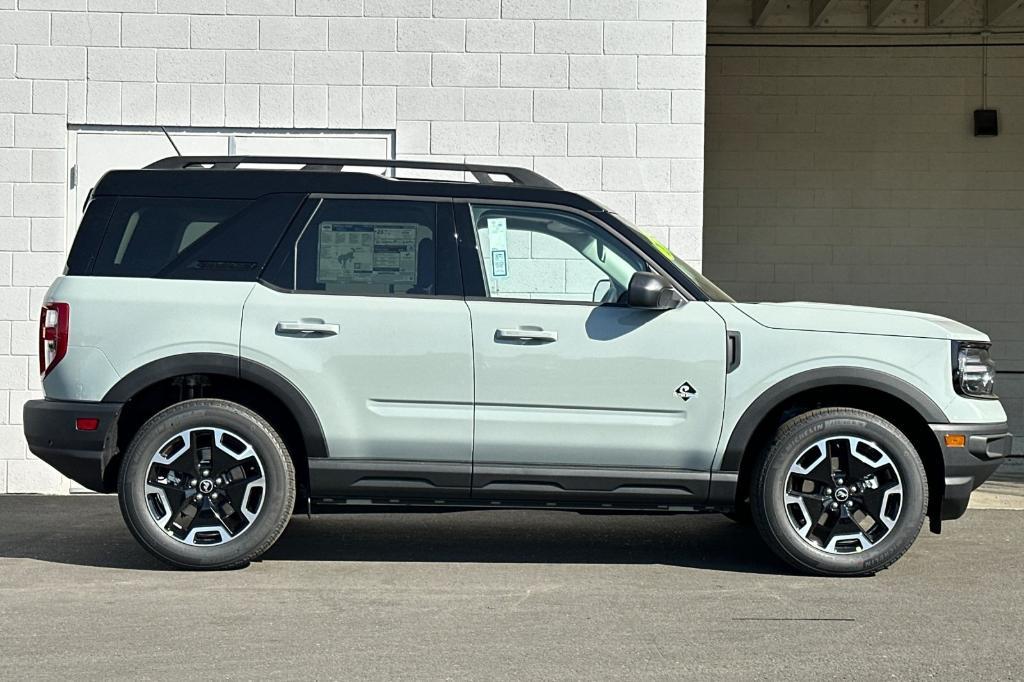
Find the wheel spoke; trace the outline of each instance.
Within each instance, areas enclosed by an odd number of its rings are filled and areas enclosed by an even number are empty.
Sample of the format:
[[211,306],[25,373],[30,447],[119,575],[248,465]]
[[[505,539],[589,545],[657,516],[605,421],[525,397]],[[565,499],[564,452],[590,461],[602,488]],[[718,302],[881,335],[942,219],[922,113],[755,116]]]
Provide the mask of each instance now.
[[898,470],[885,452],[874,443],[854,436],[833,436],[817,441],[793,462],[786,480],[785,504],[792,527],[806,542],[829,553],[844,554],[868,549],[887,535],[897,523],[902,506],[903,490]]
[[192,472],[186,472],[178,471],[166,467],[154,466],[151,470],[147,482],[148,485],[174,491],[184,493],[188,493],[191,489],[190,483],[192,479]]
[[229,487],[243,485],[261,479],[263,475],[256,458],[251,458],[241,462],[237,462],[221,474],[224,485]]
[[808,536],[813,539],[822,547],[826,546],[835,533],[840,520],[840,512],[826,507],[815,522]]
[[849,477],[851,453],[851,443],[849,439],[845,438],[835,438],[829,440],[827,443],[831,472],[831,476],[834,482],[845,481]]
[[872,490],[865,491],[861,501],[865,512],[869,515],[887,531],[895,524],[898,516],[898,507],[902,505],[902,485],[897,481],[893,481],[884,487]]
[[241,515],[233,504],[228,496],[224,495],[211,502],[211,508],[218,521],[223,525],[225,529],[231,536],[235,536],[247,525],[248,521]]
[[888,462],[888,457],[873,444],[863,440],[854,440],[851,456],[848,461],[850,480],[862,480],[874,475],[879,464],[884,461]]
[[258,516],[263,507],[265,487],[264,469],[260,458],[252,446],[235,434],[219,427],[197,427],[180,433],[167,441],[152,458],[146,480],[145,491],[150,514],[160,528],[184,544],[208,546],[228,542],[246,530]]
[[825,450],[819,443],[804,452],[792,467],[792,473],[804,479],[812,481],[821,486],[826,487],[832,484],[831,472]]
[[196,429],[189,434],[190,438],[190,452],[197,477],[201,477],[204,471],[210,470],[213,446],[213,434],[211,430],[207,429]]
[[192,528],[201,510],[200,503],[194,498],[189,498],[179,507],[178,511],[174,514],[165,530],[172,532],[175,536],[182,536],[187,535]]

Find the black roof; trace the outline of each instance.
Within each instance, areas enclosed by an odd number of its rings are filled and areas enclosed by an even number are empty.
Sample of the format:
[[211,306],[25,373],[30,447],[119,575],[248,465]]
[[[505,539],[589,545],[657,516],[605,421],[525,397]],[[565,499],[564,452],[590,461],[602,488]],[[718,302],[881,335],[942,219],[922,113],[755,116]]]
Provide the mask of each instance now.
[[[168,157],[140,170],[114,170],[104,175],[94,189],[94,195],[147,196],[247,199],[277,193],[366,194],[472,198],[556,203],[588,211],[602,211],[603,207],[591,200],[563,189],[546,178],[530,170],[513,167],[416,161],[295,157]],[[348,170],[348,168],[368,168],[419,169],[445,171],[461,171],[472,176],[475,181],[452,181],[388,177],[374,173]],[[258,168],[268,164],[287,164],[296,168]]]

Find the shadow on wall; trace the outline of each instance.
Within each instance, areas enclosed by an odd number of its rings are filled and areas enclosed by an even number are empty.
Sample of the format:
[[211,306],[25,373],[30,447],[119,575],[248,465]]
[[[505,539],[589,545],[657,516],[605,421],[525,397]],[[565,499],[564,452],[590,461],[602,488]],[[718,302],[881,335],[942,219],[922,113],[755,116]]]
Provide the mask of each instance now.
[[[357,514],[294,518],[279,542],[264,557],[264,561],[334,561],[595,564],[655,564],[755,574],[787,574],[792,572],[763,545],[754,530],[736,524],[722,516],[603,516],[558,512],[482,511],[478,512],[423,514]],[[0,558],[23,558],[63,564],[134,570],[171,570],[141,549],[125,528],[114,496],[48,497],[0,495]]]

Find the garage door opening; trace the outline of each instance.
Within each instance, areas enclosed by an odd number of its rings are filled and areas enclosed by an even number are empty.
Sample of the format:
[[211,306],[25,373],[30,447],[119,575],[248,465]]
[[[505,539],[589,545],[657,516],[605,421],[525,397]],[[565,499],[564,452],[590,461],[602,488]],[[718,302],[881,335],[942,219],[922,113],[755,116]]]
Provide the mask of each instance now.
[[[996,18],[981,0],[870,3],[719,0],[709,3],[706,136],[704,272],[737,299],[749,301],[805,300],[920,311],[953,318],[990,334],[1000,375],[996,387],[1010,418],[1010,431],[1024,432],[1024,90],[1024,11],[1019,3]],[[999,136],[975,137],[973,112],[984,105],[999,111]],[[1014,451],[1024,454],[1024,440],[1018,439]]]

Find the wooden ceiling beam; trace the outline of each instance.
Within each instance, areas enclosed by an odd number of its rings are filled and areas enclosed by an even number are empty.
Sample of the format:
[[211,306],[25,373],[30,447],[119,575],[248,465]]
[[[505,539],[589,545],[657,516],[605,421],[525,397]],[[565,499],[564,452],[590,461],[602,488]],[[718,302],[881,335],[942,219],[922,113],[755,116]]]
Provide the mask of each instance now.
[[898,5],[900,4],[901,0],[870,0],[869,15],[870,25],[874,27],[880,26],[888,17],[892,15]]
[[955,10],[963,4],[965,0],[928,0],[928,23],[932,26],[941,25],[952,13]]
[[838,4],[838,0],[811,0],[810,5],[810,25],[816,27],[823,25],[827,21],[827,17],[830,11]]
[[988,23],[992,25],[998,25],[1012,13],[1024,7],[1024,0],[988,0]]
[[784,6],[786,0],[752,0],[752,24],[755,26],[763,26],[769,15],[780,7]]

